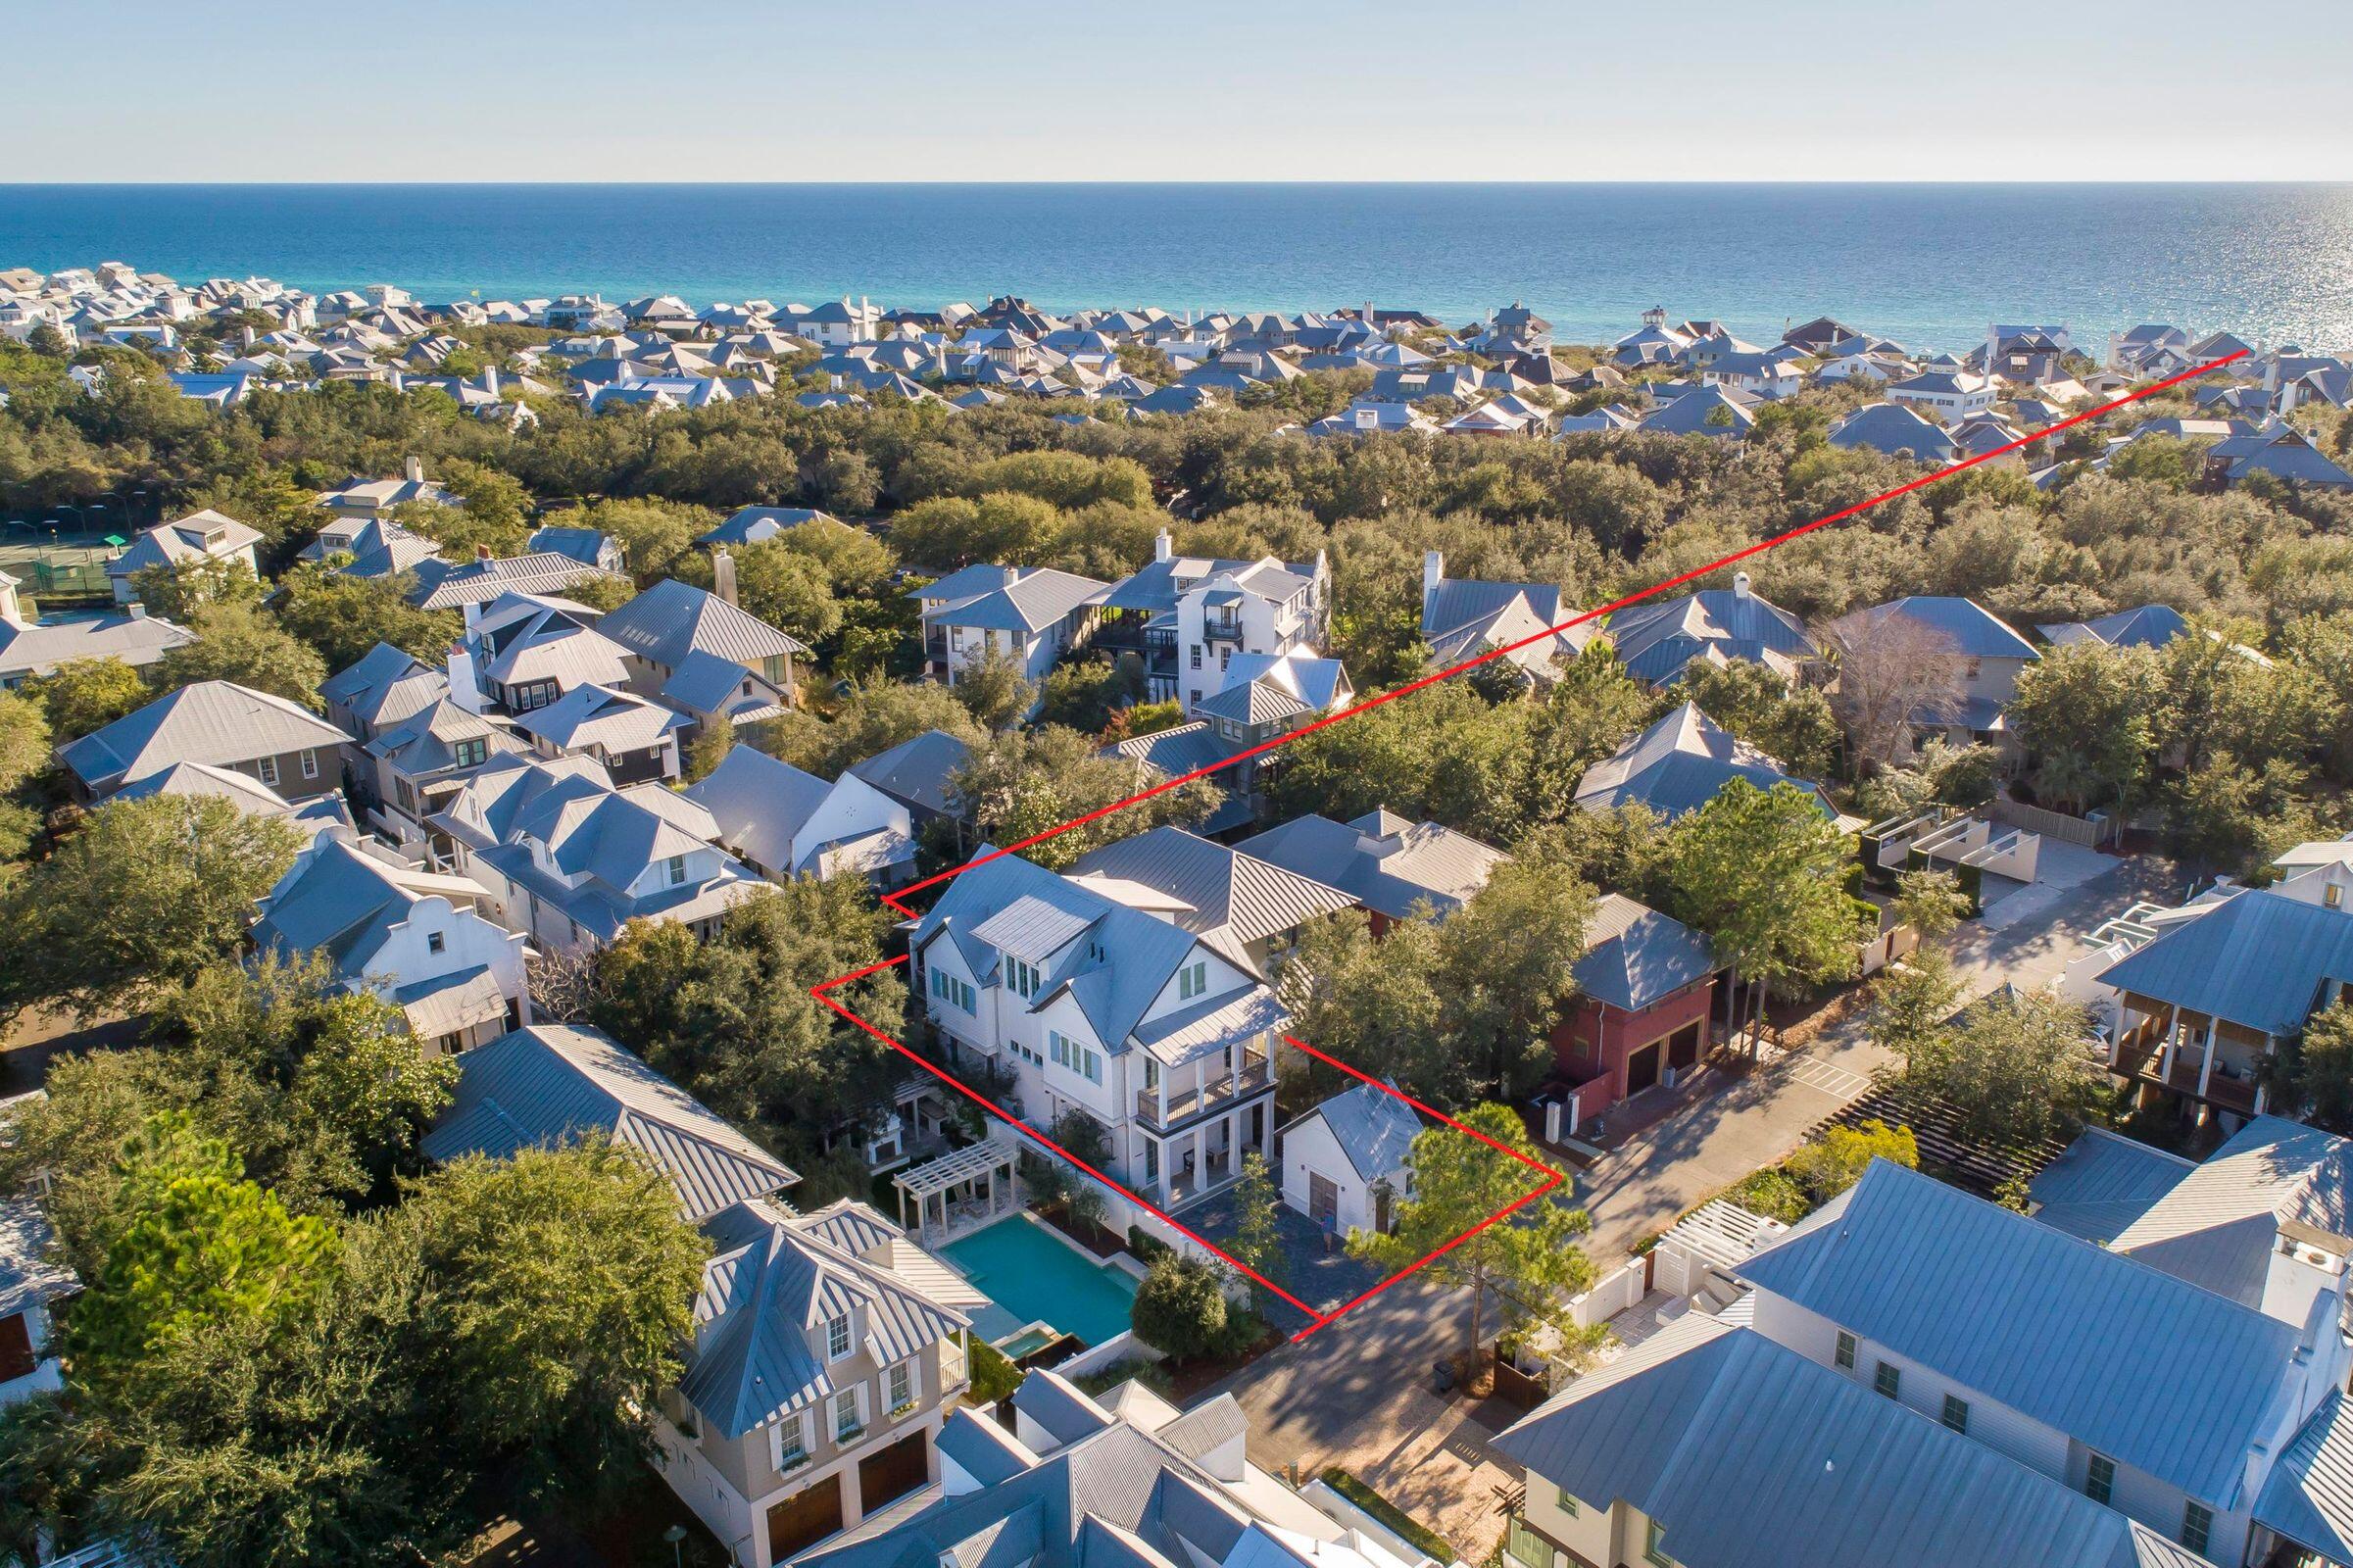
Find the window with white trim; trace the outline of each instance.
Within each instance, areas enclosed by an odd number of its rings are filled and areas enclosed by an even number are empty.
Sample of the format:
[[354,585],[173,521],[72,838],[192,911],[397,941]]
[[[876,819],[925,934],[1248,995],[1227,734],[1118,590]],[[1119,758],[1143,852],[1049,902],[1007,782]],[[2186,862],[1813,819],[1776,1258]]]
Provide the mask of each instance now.
[[804,1412],[795,1411],[784,1416],[772,1428],[772,1466],[780,1474],[787,1473],[808,1462],[809,1454]]
[[315,779],[319,774],[319,763],[316,749],[306,748],[300,753],[300,764],[301,776],[306,779]]
[[1024,961],[1007,955],[1005,961],[1007,984],[1020,996],[1025,999],[1033,998],[1040,984],[1040,976],[1037,970]]
[[916,1362],[911,1358],[893,1364],[886,1375],[886,1393],[890,1415],[895,1418],[912,1408],[917,1400],[919,1389],[919,1376]]
[[279,769],[275,757],[266,757],[258,760],[257,768],[261,782],[268,786],[274,787],[279,783]]
[[686,879],[687,864],[685,856],[668,857],[666,867],[667,878],[670,885],[675,886],[683,883]]
[[1510,1558],[1524,1568],[1552,1568],[1553,1554],[1550,1543],[1535,1533],[1524,1521],[1515,1515],[1508,1520],[1505,1547]]
[[840,1445],[854,1440],[862,1432],[864,1424],[860,1412],[859,1390],[854,1389],[837,1394],[834,1402],[833,1432],[835,1442]]
[[1835,1351],[1835,1364],[1838,1369],[1852,1370],[1856,1363],[1857,1341],[1854,1335],[1845,1331],[1839,1331],[1837,1336]]
[[827,1320],[826,1329],[828,1361],[838,1361],[845,1358],[851,1353],[852,1344],[851,1319],[847,1313]]

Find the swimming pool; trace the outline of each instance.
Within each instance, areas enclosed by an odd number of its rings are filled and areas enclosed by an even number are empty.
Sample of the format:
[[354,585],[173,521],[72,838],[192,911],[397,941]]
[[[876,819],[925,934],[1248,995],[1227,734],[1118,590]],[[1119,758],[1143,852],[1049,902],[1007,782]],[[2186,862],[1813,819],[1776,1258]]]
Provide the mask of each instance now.
[[943,1255],[995,1303],[1002,1313],[985,1310],[974,1317],[975,1332],[994,1344],[1040,1320],[1097,1347],[1129,1330],[1136,1281],[1117,1268],[1094,1263],[1047,1231],[1042,1222],[1027,1214],[1018,1214],[989,1225],[940,1249]]

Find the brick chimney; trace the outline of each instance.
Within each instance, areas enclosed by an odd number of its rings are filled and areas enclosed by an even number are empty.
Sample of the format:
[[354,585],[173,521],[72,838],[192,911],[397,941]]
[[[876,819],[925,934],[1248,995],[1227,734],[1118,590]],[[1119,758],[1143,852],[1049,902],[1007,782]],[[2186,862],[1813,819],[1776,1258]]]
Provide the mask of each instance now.
[[723,546],[713,550],[713,594],[729,606],[737,606],[736,565],[729,553]]

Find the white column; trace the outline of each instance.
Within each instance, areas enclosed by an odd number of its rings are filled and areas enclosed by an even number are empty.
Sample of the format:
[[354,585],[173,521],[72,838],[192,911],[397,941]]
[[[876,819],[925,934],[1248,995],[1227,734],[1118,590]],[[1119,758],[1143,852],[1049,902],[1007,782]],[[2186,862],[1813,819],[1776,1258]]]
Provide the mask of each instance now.
[[1156,1170],[1156,1193],[1159,1206],[1164,1209],[1168,1207],[1172,1199],[1171,1152],[1166,1139],[1151,1140],[1154,1152],[1154,1162]]
[[2176,1060],[2181,1009],[2178,1004],[2172,1006],[2168,1021],[2165,1039],[2160,1054],[2160,1077],[2170,1086],[2172,1070]]
[[2204,1036],[2202,1056],[2198,1084],[2198,1094],[2203,1099],[2207,1094],[2214,1065],[2215,1048],[2219,1019],[2210,1015],[2208,1026]]

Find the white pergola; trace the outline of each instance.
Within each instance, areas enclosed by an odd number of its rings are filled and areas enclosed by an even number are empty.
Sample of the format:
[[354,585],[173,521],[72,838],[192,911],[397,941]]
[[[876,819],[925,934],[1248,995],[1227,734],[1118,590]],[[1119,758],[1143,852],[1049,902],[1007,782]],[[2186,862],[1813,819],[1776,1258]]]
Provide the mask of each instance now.
[[[967,1216],[991,1217],[1011,1211],[1018,1205],[1014,1183],[1018,1152],[1009,1141],[994,1137],[984,1142],[954,1151],[897,1173],[892,1180],[899,1193],[901,1225],[922,1236],[932,1232],[936,1200],[938,1228],[945,1234],[955,1219]],[[910,1224],[907,1211],[911,1198],[915,1215]],[[967,1195],[959,1204],[957,1194]]]

